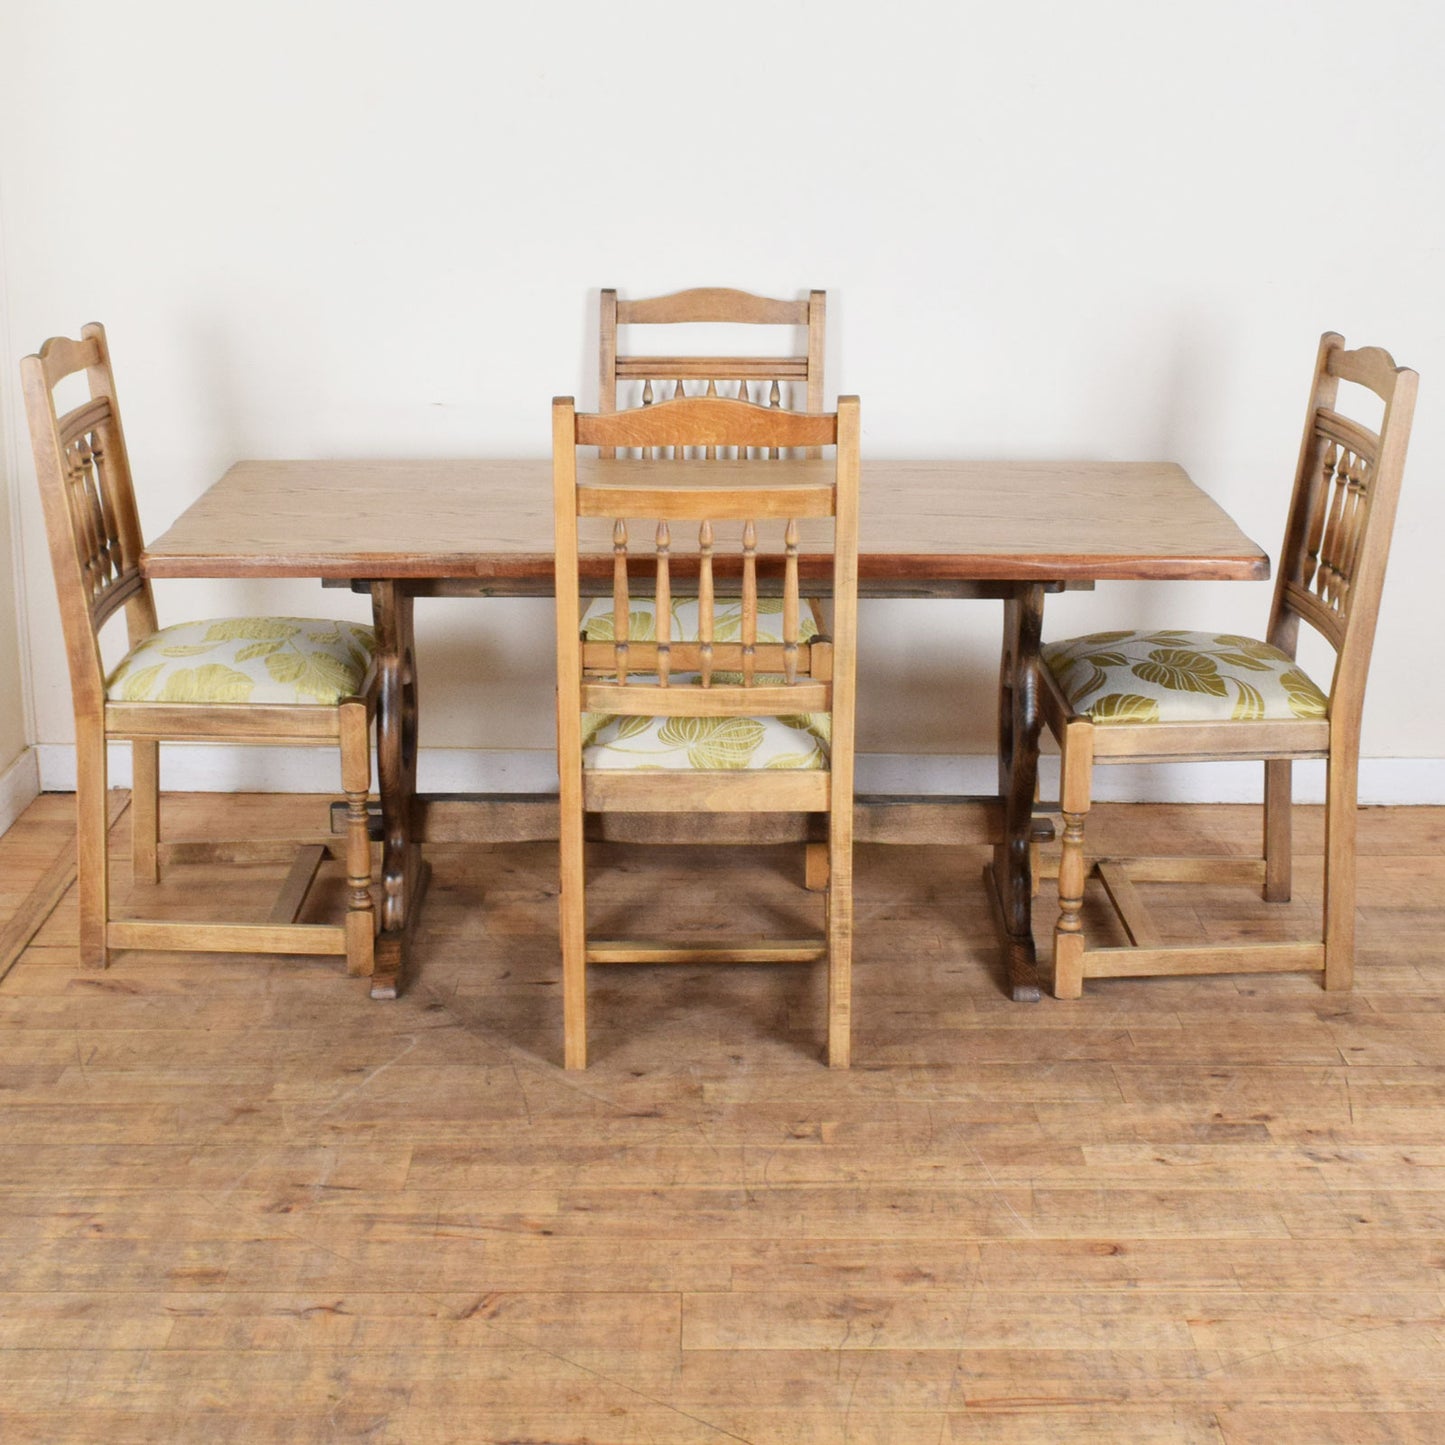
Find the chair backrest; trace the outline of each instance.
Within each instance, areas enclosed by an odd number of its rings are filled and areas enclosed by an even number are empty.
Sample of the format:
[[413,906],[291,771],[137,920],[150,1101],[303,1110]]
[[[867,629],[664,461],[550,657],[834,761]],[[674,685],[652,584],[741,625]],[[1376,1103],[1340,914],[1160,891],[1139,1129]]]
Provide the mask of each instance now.
[[[84,327],[79,340],[57,336],[21,361],[25,401],[77,709],[101,707],[104,695],[104,673],[99,644],[99,630],[118,609],[124,608],[132,646],[157,629],[151,588],[138,567],[143,544],[104,328],[94,322]],[[66,377],[84,372],[89,399],[61,414],[56,411],[55,389]]]
[[[574,726],[583,712],[646,716],[755,716],[834,712],[836,748],[843,713],[850,755],[857,624],[858,399],[840,397],[836,414],[799,414],[718,397],[680,397],[641,410],[578,416],[569,397],[553,402],[559,703],[559,726]],[[672,463],[585,459],[579,474],[577,447],[835,447],[834,459],[761,466],[730,460]],[[615,637],[586,643],[580,636],[581,583],[611,567]],[[832,638],[802,639],[800,625],[800,582],[831,577],[834,605]],[[679,579],[698,600],[696,641],[670,637],[672,586]],[[656,596],[655,636],[635,640],[627,634],[634,576]],[[783,597],[782,642],[758,643],[757,604],[760,589]],[[741,597],[741,620],[719,630],[714,621],[714,587],[721,582],[725,596]],[[634,533],[641,539],[641,556],[633,554]]]
[[[684,382],[706,383],[704,395],[718,396],[718,383],[736,384],[736,399],[819,413],[823,406],[825,291],[812,290],[806,301],[773,299],[730,288],[695,288],[655,298],[620,301],[614,289],[602,290],[599,332],[599,413],[610,414],[633,399],[619,395],[628,383],[642,383],[637,399],[643,405],[685,395]],[[655,325],[688,324],[768,325],[806,329],[806,349],[800,354],[780,356],[674,355],[619,355],[619,327],[635,324]]]
[[[1337,721],[1360,712],[1416,397],[1417,373],[1397,366],[1387,351],[1373,347],[1347,350],[1343,336],[1327,332],[1320,341],[1289,516],[1280,557],[1268,635],[1270,641],[1294,656],[1300,620],[1308,623],[1335,648],[1336,661],[1331,691],[1331,716]],[[1378,432],[1336,411],[1340,381],[1363,385],[1384,403]]]

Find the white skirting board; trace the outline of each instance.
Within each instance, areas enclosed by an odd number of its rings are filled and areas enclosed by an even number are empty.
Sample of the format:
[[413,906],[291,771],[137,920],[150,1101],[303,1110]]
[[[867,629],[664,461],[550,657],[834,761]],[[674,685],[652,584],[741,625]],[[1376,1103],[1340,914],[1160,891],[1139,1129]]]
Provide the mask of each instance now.
[[[0,834],[4,833],[38,795],[41,790],[40,767],[36,749],[27,747],[0,775]],[[73,752],[70,771],[74,774]]]
[[[228,747],[195,743],[162,746],[162,786],[175,791],[340,792],[339,763],[334,748]],[[1259,763],[1206,763],[1202,764],[1100,766],[1094,774],[1098,801],[1205,802],[1258,802],[1263,772]],[[553,754],[537,750],[423,749],[419,761],[419,786],[426,792],[535,792],[555,790],[557,777]],[[902,794],[986,793],[997,789],[997,762],[990,756],[862,754],[857,759],[857,787],[863,792]],[[1445,758],[1366,758],[1360,765],[1360,802],[1367,805],[1445,804]],[[21,758],[0,781],[0,818],[7,820],[8,784],[21,800],[16,814],[36,795],[30,783],[37,757],[41,790],[73,791],[76,774],[73,746],[39,745]],[[1324,763],[1304,762],[1295,765],[1294,796],[1300,802],[1321,802],[1324,795]],[[110,785],[129,786],[130,748],[120,745],[111,747]],[[1057,759],[1046,755],[1041,761],[1041,793],[1046,799],[1057,795]]]

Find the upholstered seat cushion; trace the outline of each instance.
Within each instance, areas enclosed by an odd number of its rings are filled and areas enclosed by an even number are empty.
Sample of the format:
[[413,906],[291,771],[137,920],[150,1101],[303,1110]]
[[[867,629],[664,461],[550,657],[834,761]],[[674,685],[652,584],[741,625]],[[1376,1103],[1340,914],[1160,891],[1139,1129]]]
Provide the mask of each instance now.
[[827,768],[831,718],[826,714],[767,717],[714,717],[710,718],[621,716],[613,714],[583,714],[583,768],[594,770],[818,770]]
[[1040,654],[1075,710],[1098,724],[1324,718],[1329,710],[1326,696],[1289,656],[1265,642],[1236,635],[1174,630],[1104,632],[1044,645]]
[[[611,714],[583,715],[583,768],[599,770],[817,770],[827,768],[831,719],[827,714],[757,717],[704,718],[619,716]],[[583,614],[583,634],[588,641],[607,642],[614,639],[614,611],[611,599],[594,599]],[[698,599],[684,596],[670,602],[671,637],[675,642],[698,639]],[[714,641],[741,641],[742,604],[738,598],[717,598],[714,610]],[[630,599],[628,638],[639,642],[656,640],[656,601],[647,597]],[[782,599],[759,598],[757,642],[782,642]],[[799,620],[799,641],[808,641],[819,633],[811,613],[802,609]],[[713,674],[719,685],[741,682],[737,673],[720,672]],[[758,682],[783,680],[759,676]]]
[[[587,641],[612,641],[614,637],[614,608],[611,599],[597,598],[588,604],[583,614],[583,635]],[[742,606],[740,599],[719,597],[715,600],[713,640],[719,642],[741,642]],[[698,640],[699,606],[696,597],[673,598],[670,607],[671,625],[670,636],[673,641]],[[629,598],[629,639],[638,642],[656,640],[656,603],[650,596]],[[759,598],[757,605],[758,619],[756,641],[763,643],[781,643],[783,602],[780,598]],[[808,641],[819,633],[810,609],[800,608],[798,641]]]
[[112,701],[214,704],[333,704],[360,691],[372,661],[376,642],[371,628],[348,622],[287,617],[246,617],[182,623],[162,629],[132,649],[107,680],[107,697]]

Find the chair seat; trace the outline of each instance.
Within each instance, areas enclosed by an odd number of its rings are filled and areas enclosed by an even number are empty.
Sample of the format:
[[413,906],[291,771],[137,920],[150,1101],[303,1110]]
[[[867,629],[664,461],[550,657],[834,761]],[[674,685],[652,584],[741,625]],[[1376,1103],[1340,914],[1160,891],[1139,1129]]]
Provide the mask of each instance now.
[[1043,645],[1040,654],[1076,713],[1088,717],[1095,725],[1194,722],[1318,719],[1328,716],[1328,698],[1291,657],[1267,643],[1239,635],[1172,630],[1103,632]]
[[827,714],[750,717],[658,717],[589,713],[582,718],[583,768],[589,770],[822,770],[828,767],[831,717]]
[[[587,605],[583,614],[582,629],[585,640],[591,642],[612,642],[615,636],[612,600],[598,597]],[[671,641],[699,641],[699,605],[696,597],[674,597],[670,604]],[[713,642],[741,642],[742,603],[740,599],[720,597],[715,600]],[[629,601],[629,639],[640,642],[656,640],[656,600],[648,597],[631,597]],[[783,643],[782,626],[783,604],[781,598],[758,598],[757,643]],[[818,635],[819,630],[809,610],[800,609],[798,642],[806,642]]]
[[335,706],[344,698],[360,693],[375,651],[375,637],[371,627],[342,621],[286,617],[246,617],[181,623],[159,630],[132,649],[106,680],[106,695],[110,701],[213,704],[308,704]]

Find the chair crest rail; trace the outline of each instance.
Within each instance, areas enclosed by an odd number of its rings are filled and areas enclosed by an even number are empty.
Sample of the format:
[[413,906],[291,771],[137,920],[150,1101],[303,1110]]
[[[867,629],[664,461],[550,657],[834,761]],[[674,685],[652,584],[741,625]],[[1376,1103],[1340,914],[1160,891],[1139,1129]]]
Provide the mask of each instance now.
[[[792,301],[768,298],[733,288],[693,288],[658,297],[631,300],[615,299],[616,319],[619,324],[715,323],[805,325],[809,322],[810,302],[805,300]],[[615,298],[615,292],[605,293]]]
[[592,447],[671,445],[679,415],[687,417],[689,445],[814,447],[832,444],[836,432],[832,415],[785,411],[727,397],[676,397],[639,410],[598,414],[579,414],[576,419],[576,443]]

